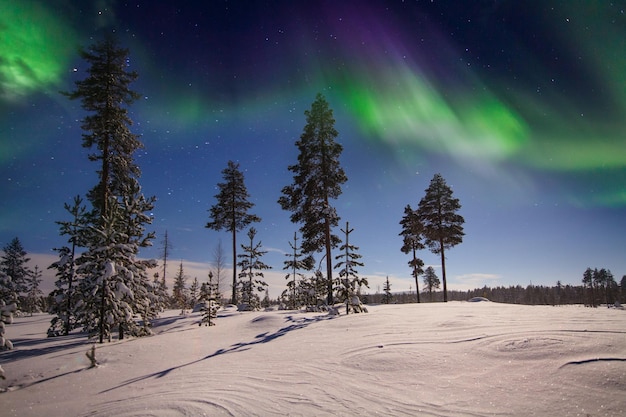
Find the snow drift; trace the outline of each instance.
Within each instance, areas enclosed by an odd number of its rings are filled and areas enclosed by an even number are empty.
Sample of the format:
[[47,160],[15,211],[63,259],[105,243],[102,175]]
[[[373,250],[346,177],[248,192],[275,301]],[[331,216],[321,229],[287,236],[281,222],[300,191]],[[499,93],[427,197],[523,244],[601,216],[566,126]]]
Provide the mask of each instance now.
[[370,314],[333,315],[292,311],[238,312],[233,307],[220,311],[214,327],[198,327],[201,313],[178,317],[178,311],[170,311],[154,324],[154,336],[96,345],[97,367],[90,369],[86,354],[92,346],[82,334],[46,339],[49,315],[17,318],[6,330],[14,342],[16,350],[0,353],[0,362],[8,378],[0,383],[0,416],[265,416],[269,415],[314,416],[337,415],[506,416],[621,416],[626,408],[626,311],[614,309],[507,305],[489,302],[453,302],[445,304],[421,304],[368,306]]

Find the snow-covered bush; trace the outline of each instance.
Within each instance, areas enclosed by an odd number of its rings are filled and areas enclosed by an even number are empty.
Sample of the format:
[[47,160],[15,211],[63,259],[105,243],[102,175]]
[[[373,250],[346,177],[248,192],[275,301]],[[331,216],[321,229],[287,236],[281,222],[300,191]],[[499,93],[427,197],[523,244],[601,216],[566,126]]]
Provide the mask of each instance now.
[[12,324],[13,320],[13,314],[17,309],[17,305],[14,303],[6,305],[4,301],[0,300],[0,350],[9,350],[13,349],[13,345],[11,341],[5,337],[5,324]]

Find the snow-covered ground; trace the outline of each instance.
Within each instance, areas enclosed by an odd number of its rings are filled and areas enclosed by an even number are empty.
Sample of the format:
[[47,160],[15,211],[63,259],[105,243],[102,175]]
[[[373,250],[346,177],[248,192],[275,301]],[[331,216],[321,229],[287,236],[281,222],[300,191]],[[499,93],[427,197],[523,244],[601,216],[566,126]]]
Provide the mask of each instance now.
[[369,314],[331,316],[325,314],[281,311],[239,313],[231,307],[220,311],[216,327],[198,327],[199,313],[181,317],[178,311],[167,312],[154,327],[155,336],[96,345],[96,357],[101,366],[90,369],[86,353],[91,346],[83,335],[46,339],[49,315],[18,318],[6,330],[16,350],[0,353],[0,362],[8,378],[0,383],[0,416],[266,416],[275,415],[308,416],[355,415],[416,416],[623,416],[626,411],[626,311],[618,309],[506,305],[488,302],[453,302],[445,304],[369,305]]

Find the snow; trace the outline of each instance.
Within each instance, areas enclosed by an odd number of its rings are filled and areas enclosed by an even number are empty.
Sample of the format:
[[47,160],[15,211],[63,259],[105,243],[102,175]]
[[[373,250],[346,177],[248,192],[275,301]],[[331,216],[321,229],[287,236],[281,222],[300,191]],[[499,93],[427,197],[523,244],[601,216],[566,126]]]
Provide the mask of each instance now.
[[16,349],[0,353],[0,362],[8,378],[0,382],[0,414],[4,416],[256,416],[279,415],[302,416],[369,415],[418,416],[622,416],[626,407],[626,310],[599,308],[508,305],[490,302],[452,302],[432,304],[368,305],[369,314],[345,314],[345,306],[339,308],[341,316],[293,311],[238,312],[234,306],[219,311],[215,327],[198,326],[202,313],[179,316],[179,310],[168,311],[153,325],[155,336],[96,344],[97,367],[90,369],[86,354],[93,345],[81,334],[45,339],[50,316],[44,314],[17,318],[6,330]]

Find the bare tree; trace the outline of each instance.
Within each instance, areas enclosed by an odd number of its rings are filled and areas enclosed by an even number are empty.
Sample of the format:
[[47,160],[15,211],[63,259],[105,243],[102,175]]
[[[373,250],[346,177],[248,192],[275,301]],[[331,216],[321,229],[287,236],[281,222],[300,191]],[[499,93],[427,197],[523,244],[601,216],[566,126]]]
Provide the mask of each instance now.
[[163,261],[163,273],[162,277],[164,283],[165,282],[166,276],[166,271],[167,261],[171,253],[173,246],[168,236],[168,231],[166,230],[164,235],[164,239],[161,242],[161,251],[160,256]]
[[225,270],[226,264],[226,258],[222,244],[221,238],[220,240],[219,238],[217,246],[214,249],[212,254],[213,274],[212,276],[215,278],[216,285],[215,289],[217,293],[220,293],[220,288],[224,285],[224,281],[226,278]]

